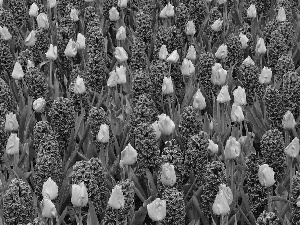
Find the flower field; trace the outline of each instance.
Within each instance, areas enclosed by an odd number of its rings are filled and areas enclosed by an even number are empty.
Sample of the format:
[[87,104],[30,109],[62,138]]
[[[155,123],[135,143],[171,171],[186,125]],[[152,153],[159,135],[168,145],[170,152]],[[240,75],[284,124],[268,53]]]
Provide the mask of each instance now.
[[292,0],[0,0],[0,225],[300,225],[300,125],[300,1]]

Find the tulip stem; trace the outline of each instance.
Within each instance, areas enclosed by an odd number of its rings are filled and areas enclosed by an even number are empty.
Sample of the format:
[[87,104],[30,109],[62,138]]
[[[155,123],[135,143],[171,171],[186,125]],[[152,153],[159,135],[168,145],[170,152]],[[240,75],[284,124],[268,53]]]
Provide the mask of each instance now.
[[235,163],[233,159],[229,161],[231,161],[231,190],[233,194],[233,200],[235,196],[234,178]]
[[14,166],[17,167],[18,165],[19,157],[19,153],[17,153],[13,155],[14,159]]
[[290,141],[289,134],[289,130],[287,129],[286,128],[284,134],[285,132],[285,147],[287,147],[289,145]]
[[267,188],[269,189],[267,190],[268,194],[268,212],[272,212],[271,202],[272,202],[271,198],[272,186]]
[[83,225],[82,221],[81,208],[80,206],[79,208],[79,225]]
[[116,225],[119,225],[119,218],[118,209],[116,209]]
[[291,201],[292,190],[293,182],[293,159],[294,159],[293,157],[289,157],[290,159],[289,165],[290,169],[289,168],[290,176],[290,185],[289,200]]

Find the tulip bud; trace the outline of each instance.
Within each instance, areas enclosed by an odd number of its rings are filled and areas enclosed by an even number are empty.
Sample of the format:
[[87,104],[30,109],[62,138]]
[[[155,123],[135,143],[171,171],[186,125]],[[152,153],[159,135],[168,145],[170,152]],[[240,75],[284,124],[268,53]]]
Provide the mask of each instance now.
[[242,45],[242,49],[246,49],[248,46],[248,42],[249,40],[246,35],[245,35],[241,33],[239,34],[241,45]]
[[237,105],[246,105],[246,94],[245,89],[239,86],[238,87],[238,88],[233,91],[234,99],[234,103]]
[[53,8],[57,5],[56,0],[47,0],[49,8]]
[[119,209],[124,207],[125,203],[125,199],[122,191],[122,187],[120,185],[116,185],[113,189],[108,202],[108,205],[114,209]]
[[249,55],[243,62],[242,64],[247,65],[255,65],[255,63],[251,58]]
[[259,166],[258,176],[259,178],[259,182],[260,182],[262,186],[268,187],[272,186],[275,182],[274,175],[275,174],[272,168],[267,164],[262,164],[264,165]]
[[162,93],[163,95],[172,94],[174,92],[173,83],[171,77],[164,77],[162,87]]
[[152,127],[155,133],[155,139],[156,141],[159,140],[160,136],[161,138],[161,133],[159,129],[158,121],[154,121],[156,122],[152,123]]
[[170,186],[172,187],[176,182],[176,175],[174,167],[175,166],[168,163],[166,163],[162,165],[162,168],[160,180],[163,185]]
[[114,54],[116,59],[120,62],[124,62],[127,61],[128,57],[127,53],[124,49],[123,47],[116,47],[115,50]]
[[231,205],[233,201],[233,194],[230,188],[231,187],[228,187],[224,184],[220,184],[219,189],[219,193],[225,194],[224,195],[224,196],[226,199],[229,205]]
[[19,153],[19,143],[20,139],[18,137],[16,133],[11,133],[8,139],[6,147],[6,153],[9,155],[14,155]]
[[45,54],[46,54],[46,58],[50,60],[56,60],[58,56],[57,47],[58,46],[53,46],[51,43],[48,50]]
[[158,123],[158,127],[160,131],[163,135],[170,135],[175,129],[175,124],[170,118],[170,117],[165,114],[162,114],[158,116],[159,120]]
[[296,158],[299,154],[300,147],[299,140],[296,136],[292,141],[284,150],[285,153],[290,157]]
[[177,63],[177,62],[179,59],[179,55],[177,51],[178,50],[174,50],[169,56],[167,59],[167,62],[173,63]]
[[45,99],[43,98],[40,98],[36,99],[33,103],[33,108],[35,112],[42,113],[44,110],[46,103]]
[[70,39],[65,49],[64,54],[68,57],[72,57],[76,56],[77,52],[77,47],[75,42],[71,39]]
[[82,78],[78,75],[75,81],[74,86],[74,93],[77,94],[82,94],[86,92],[86,90],[83,78]]
[[239,122],[239,123],[243,121],[244,121],[244,115],[242,109],[242,107],[241,106],[234,103],[233,103],[231,111],[231,118],[232,122]]
[[167,18],[167,4],[161,11],[159,15],[160,18]]
[[9,41],[12,37],[7,27],[3,26],[2,28],[0,25],[0,34],[3,39],[7,41],[8,39]]
[[211,29],[216,32],[220,31],[222,27],[223,21],[224,20],[219,19],[217,20],[211,25]]
[[77,42],[76,40],[77,48],[80,49],[85,49],[86,45],[85,44],[85,38],[83,34],[79,33],[77,35]]
[[265,53],[267,49],[266,48],[265,43],[263,38],[259,38],[256,46],[256,52],[260,54],[264,54]]
[[282,22],[286,21],[286,15],[284,7],[280,7],[278,11],[277,18],[276,16],[277,21]]
[[187,55],[186,56],[187,59],[191,60],[195,60],[196,58],[196,51],[194,46],[192,45],[190,46],[189,46]]
[[216,154],[217,153],[219,148],[218,146],[219,145],[213,142],[213,141],[209,139],[208,141],[209,141],[208,149],[212,154]]
[[138,154],[136,150],[132,147],[130,143],[129,143],[121,153],[121,157],[120,164],[125,165],[133,165],[137,160],[137,156]]
[[107,86],[109,87],[113,87],[117,86],[118,82],[118,76],[115,70],[111,71],[109,74],[110,76],[107,82]]
[[182,64],[181,69],[182,75],[187,76],[188,76],[193,73],[195,72],[195,68],[193,64],[190,60],[186,59],[184,59]]
[[46,218],[52,218],[57,216],[57,212],[55,206],[51,200],[47,198],[44,198],[41,203],[42,212],[42,216]]
[[127,39],[126,38],[126,27],[125,29],[122,25],[118,30],[117,34],[116,35],[116,39],[120,41],[123,40]]
[[223,192],[219,192],[216,196],[215,200],[213,204],[212,209],[214,213],[214,214],[219,215],[225,216],[226,215],[230,212],[230,209],[229,204]]
[[43,13],[40,13],[37,17],[37,21],[38,27],[43,29],[47,29],[49,28],[49,24],[47,14]]
[[73,8],[72,8],[70,13],[70,17],[73,22],[75,22],[79,21],[79,11],[77,9]]
[[284,129],[293,129],[295,127],[296,123],[296,122],[292,113],[290,112],[292,111],[287,111],[284,116],[283,119],[282,124]]
[[174,7],[172,4],[168,3],[166,13],[167,17],[174,17],[175,14]]
[[118,10],[114,7],[112,7],[109,11],[109,17],[110,21],[111,21],[115,22],[119,20],[119,14]]
[[227,141],[225,147],[224,153],[225,157],[225,159],[234,159],[238,157],[240,155],[241,151],[241,145],[236,139],[236,138],[231,136]]
[[35,67],[34,63],[30,60],[28,60],[27,63],[27,69]]
[[6,114],[5,129],[7,131],[17,131],[19,127],[19,126],[18,122],[16,118],[16,114],[15,114],[11,112],[8,114]]
[[106,124],[101,124],[100,127],[97,137],[97,141],[101,142],[102,143],[108,143],[109,141],[109,126]]
[[162,45],[159,52],[159,59],[162,60],[166,60],[166,59],[168,55],[168,53],[166,45]]
[[153,221],[159,221],[163,220],[166,216],[166,201],[164,200],[159,199],[161,198],[156,198],[154,201],[147,205],[147,209],[148,215]]
[[186,23],[186,27],[185,29],[186,35],[195,35],[196,31],[194,22],[192,21],[188,21],[187,25]]
[[126,82],[126,67],[122,66],[118,67],[116,67],[116,71],[118,78],[117,83],[120,84],[125,84]]
[[250,18],[255,18],[257,16],[257,12],[256,9],[255,4],[251,4],[249,8],[247,10],[247,17]]
[[228,85],[224,85],[221,89],[217,97],[217,102],[222,103],[229,102],[231,100],[228,89]]
[[42,190],[42,196],[45,198],[47,198],[51,200],[55,199],[58,195],[58,187],[56,183],[51,179],[51,178],[50,176],[46,182],[44,182]]
[[227,71],[223,69],[221,64],[219,63],[215,63],[215,64],[212,68],[211,82],[215,85],[224,85],[226,81],[227,73]]
[[118,7],[122,8],[126,8],[127,6],[128,0],[118,0]]
[[25,45],[30,47],[34,46],[37,39],[36,36],[36,31],[32,30],[26,38],[25,41]]
[[271,68],[265,67],[264,67],[261,72],[260,76],[259,77],[259,83],[262,84],[270,84],[271,82],[272,76],[272,72]]
[[15,80],[19,80],[23,78],[24,77],[24,73],[21,65],[17,60],[16,62],[13,69],[12,76]]
[[39,8],[36,3],[33,3],[30,7],[29,11],[29,15],[33,17],[37,17],[39,9]]
[[75,184],[72,185],[72,194],[71,201],[73,205],[73,206],[80,207],[86,206],[88,202],[88,194],[87,189],[83,181],[79,185]]
[[199,88],[195,94],[194,93],[193,100],[193,106],[194,108],[202,110],[206,108],[206,102],[204,97],[203,94],[202,94],[200,89]]
[[227,49],[227,45],[223,44],[220,46],[219,47],[216,53],[215,54],[216,58],[221,59],[225,59],[227,56],[228,51]]

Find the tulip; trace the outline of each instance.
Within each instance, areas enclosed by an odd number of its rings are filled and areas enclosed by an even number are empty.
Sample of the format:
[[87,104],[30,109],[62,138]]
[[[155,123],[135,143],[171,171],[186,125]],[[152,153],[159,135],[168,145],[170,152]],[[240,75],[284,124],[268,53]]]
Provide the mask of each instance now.
[[219,47],[216,53],[215,54],[216,58],[221,59],[225,59],[227,56],[228,51],[227,49],[227,45],[223,44],[220,46]]
[[78,75],[75,81],[74,86],[74,93],[77,94],[82,94],[86,92],[86,90],[83,78],[82,78]]
[[284,150],[285,153],[290,157],[296,158],[299,154],[300,147],[299,140],[296,136],[292,141]]
[[29,11],[29,15],[33,17],[37,17],[38,15],[39,8],[36,3],[33,3],[30,7]]
[[3,26],[2,28],[0,25],[0,34],[3,39],[7,41],[8,39],[9,41],[12,37],[7,27]]
[[254,61],[252,60],[250,56],[248,56],[243,62],[242,64],[247,65],[255,65]]
[[297,207],[300,207],[300,203],[299,196],[296,203]]
[[218,146],[219,145],[213,142],[213,141],[209,139],[208,141],[209,141],[208,149],[212,154],[216,154],[217,153],[219,148]]
[[211,25],[211,29],[216,32],[220,31],[222,27],[223,21],[224,20],[219,19],[217,20]]
[[21,65],[17,60],[16,62],[13,69],[12,76],[15,80],[19,80],[23,78],[24,77],[24,73]]
[[175,14],[174,7],[172,4],[168,3],[166,13],[167,17],[174,17]]
[[221,5],[227,2],[227,0],[218,0],[218,4]]
[[238,157],[240,155],[241,151],[241,145],[236,139],[236,138],[231,136],[227,141],[225,147],[224,153],[225,157],[225,159],[234,159]]
[[56,183],[51,179],[51,178],[50,176],[46,182],[44,182],[42,190],[42,196],[45,198],[47,198],[51,200],[55,199],[58,195],[58,187]]
[[14,155],[19,153],[19,143],[20,139],[18,137],[16,133],[11,133],[8,139],[6,147],[6,153],[9,155]]
[[221,64],[219,63],[215,63],[215,64],[212,68],[211,82],[215,85],[224,85],[226,81],[227,73],[227,71],[223,69]]
[[71,201],[73,205],[73,206],[80,207],[86,206],[88,202],[88,194],[87,189],[83,181],[79,185],[75,184],[72,185],[72,192]]
[[49,8],[53,8],[57,5],[56,0],[47,0]]
[[77,48],[80,49],[85,49],[86,45],[85,44],[85,38],[83,34],[79,33],[77,35],[77,42],[76,40]]
[[188,21],[187,25],[186,23],[186,27],[185,29],[186,35],[195,35],[196,31],[194,22],[192,21]]
[[159,52],[159,59],[162,60],[166,60],[166,59],[168,55],[168,53],[166,45],[162,45]]
[[229,204],[225,196],[224,197],[224,193],[221,192],[217,194],[215,200],[213,204],[212,209],[214,213],[214,214],[219,215],[225,216],[226,215],[230,212],[230,209]]
[[124,62],[127,61],[128,57],[127,53],[124,49],[123,47],[116,47],[115,50],[114,54],[116,59],[120,62]]
[[18,120],[17,122],[16,114],[15,114],[11,112],[8,114],[6,114],[5,129],[7,131],[17,131],[19,127]]
[[219,192],[223,194],[224,194],[224,196],[227,200],[228,204],[231,205],[233,201],[233,194],[230,188],[231,187],[228,187],[224,184],[220,184],[219,188]]
[[217,97],[217,102],[222,103],[229,102],[231,100],[228,89],[228,85],[224,85],[221,89]]
[[64,54],[68,57],[72,57],[76,56],[77,52],[77,46],[75,42],[71,39],[70,39],[65,49]]
[[264,40],[263,38],[259,38],[256,46],[256,52],[260,54],[264,54],[266,51],[267,50],[265,45]]
[[58,56],[57,47],[58,46],[53,46],[53,44],[50,44],[48,51],[44,54],[46,54],[46,58],[50,60],[56,60]]
[[246,105],[246,94],[245,89],[239,86],[238,87],[238,88],[233,91],[234,101],[235,104],[238,105],[243,106],[241,105]]
[[122,26],[118,29],[118,31],[116,35],[116,39],[120,41],[123,40],[127,39],[126,38],[126,28]]
[[126,8],[127,6],[128,0],[118,0],[118,7],[122,8]]
[[137,155],[138,155],[137,151],[133,148],[131,144],[129,143],[121,153],[121,157],[120,164],[125,165],[131,165],[135,164],[135,163],[137,160]]
[[115,22],[119,20],[119,14],[118,10],[114,7],[112,7],[109,11],[109,17],[110,21]]
[[286,21],[286,15],[284,7],[280,7],[278,11],[277,18],[276,16],[277,21],[282,22]]
[[202,110],[206,108],[206,102],[204,97],[203,94],[202,94],[200,89],[199,88],[195,94],[194,93],[193,100],[193,106],[194,108]]
[[259,83],[262,84],[270,84],[271,82],[272,76],[272,72],[271,68],[265,67],[264,67],[261,72],[260,76],[259,77]]
[[186,56],[187,59],[191,60],[195,60],[196,58],[196,51],[194,46],[192,45],[190,46],[189,46],[187,55]]
[[119,209],[124,207],[125,203],[125,199],[122,191],[122,187],[120,185],[116,185],[113,189],[108,202],[108,205],[114,209]]
[[43,98],[40,98],[36,99],[33,103],[33,108],[35,112],[42,113],[44,110],[46,103],[45,99]]
[[257,16],[257,12],[256,9],[255,4],[251,4],[249,8],[247,10],[247,17],[250,18],[255,18]]
[[176,182],[176,175],[174,167],[175,166],[168,163],[166,163],[162,165],[162,169],[160,179],[161,183],[166,186],[171,186],[172,188]]
[[241,106],[234,103],[233,103],[231,111],[231,118],[232,122],[239,122],[239,123],[243,121],[244,121],[245,117],[244,119],[244,115],[242,109],[242,107]]
[[268,187],[272,186],[275,182],[274,178],[274,174],[275,174],[272,168],[267,164],[262,164],[264,165],[259,166],[258,176],[259,178],[259,182],[260,182],[262,186]]
[[116,71],[118,78],[117,83],[120,84],[125,84],[126,82],[126,67],[122,66],[118,67],[116,67]]
[[160,18],[167,18],[167,4],[161,11],[159,15]]
[[166,201],[164,200],[159,199],[161,198],[156,198],[154,201],[147,205],[147,209],[148,215],[153,221],[159,221],[163,220],[166,216]]
[[164,77],[162,87],[162,94],[165,95],[172,94],[174,92],[173,83],[171,77]]
[[47,29],[49,28],[49,24],[47,14],[43,13],[40,13],[37,17],[37,21],[38,27],[43,29]]
[[248,46],[248,42],[249,40],[246,35],[245,35],[241,33],[239,34],[241,45],[242,45],[242,49],[246,49]]
[[32,30],[26,38],[25,41],[25,45],[30,47],[34,46],[37,39],[36,36],[36,31]]
[[160,132],[164,135],[170,135],[175,129],[175,124],[170,118],[170,117],[165,114],[162,114],[158,116],[159,120],[158,121],[158,127]]
[[55,206],[51,200],[47,198],[44,198],[41,203],[42,212],[42,216],[46,218],[52,218],[57,216],[57,212]]
[[283,119],[282,124],[284,129],[294,129],[294,128],[296,124],[296,122],[292,113],[290,112],[292,111],[287,111],[284,116]]
[[179,55],[177,51],[178,50],[174,50],[169,56],[167,59],[167,62],[173,63],[177,63],[177,62],[179,59]]
[[109,74],[110,76],[107,82],[107,86],[109,87],[113,87],[117,86],[118,82],[118,76],[115,70],[111,71]]
[[159,129],[158,121],[154,121],[156,122],[152,123],[152,127],[154,131],[155,135],[155,139],[156,141],[159,140],[160,136],[161,138],[161,133]]
[[35,67],[34,63],[30,60],[28,60],[27,63],[27,69]]
[[75,22],[79,21],[79,11],[77,9],[73,8],[72,8],[70,13],[70,17],[73,22]]
[[102,143],[108,143],[109,141],[109,126],[106,124],[101,124],[100,127],[98,134],[96,139],[98,139],[96,140]]
[[181,69],[182,75],[187,76],[188,76],[193,73],[195,72],[195,68],[193,64],[190,60],[186,59],[184,59],[182,64]]

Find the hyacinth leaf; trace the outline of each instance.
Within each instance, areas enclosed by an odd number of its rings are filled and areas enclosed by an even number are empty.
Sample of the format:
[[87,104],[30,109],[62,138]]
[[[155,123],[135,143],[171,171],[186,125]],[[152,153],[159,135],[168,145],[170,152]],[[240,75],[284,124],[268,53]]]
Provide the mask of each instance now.
[[131,178],[134,183],[134,188],[136,192],[136,193],[140,198],[143,202],[144,200],[145,202],[146,196],[136,176],[134,172],[132,170],[131,172]]
[[252,108],[251,110],[249,106],[246,106],[245,109],[246,113],[246,117],[249,122],[253,125],[253,130],[255,134],[256,135],[257,135],[259,139],[261,139],[266,130],[265,129],[261,123],[260,122],[256,115],[254,113]]
[[192,198],[192,201],[200,217],[203,224],[205,225],[209,225],[208,219],[206,218],[203,212],[197,199],[194,195]]
[[210,121],[208,117],[208,115],[206,112],[203,118],[204,118],[203,129],[203,131],[207,133],[208,135],[210,132]]
[[65,178],[62,183],[62,185],[60,191],[59,199],[61,200],[57,208],[57,211],[59,215],[61,215],[64,209],[67,207],[68,203],[68,199],[70,196],[70,177],[73,171],[74,170],[70,169],[69,172],[68,176],[65,176]]
[[284,218],[284,215],[285,217],[287,212],[288,212],[290,205],[290,204],[291,203],[287,202],[278,214],[279,219],[280,218]]
[[65,207],[65,208],[59,217],[59,222],[57,223],[62,224],[64,220],[66,215],[67,215],[68,209],[68,207]]
[[[255,220],[254,219],[254,223],[251,223],[248,219],[246,215],[244,213],[240,206],[238,206],[239,211],[242,217],[242,219],[241,217],[242,221],[246,222],[246,224],[251,225],[251,224],[255,224]],[[242,223],[243,225],[243,222]]]
[[197,223],[195,222],[197,221],[193,220],[187,225],[195,225]]
[[[248,214],[249,218],[251,222],[251,224],[255,224],[256,219],[255,218],[252,212],[249,204],[249,200],[248,200],[247,196],[246,196],[244,191],[243,188],[240,188],[240,192],[242,199],[242,206],[244,206],[246,211]],[[243,211],[240,208],[239,206],[238,206],[240,210],[240,211],[243,215]]]
[[286,215],[285,218],[283,222],[283,225],[291,225],[291,224],[288,218],[287,217]]
[[[136,211],[132,220],[130,224],[131,225],[138,225],[143,224],[144,221],[146,217],[147,213],[147,208],[143,206],[141,206],[138,211]],[[150,203],[149,201],[148,205]],[[146,201],[148,201],[147,199]]]
[[91,200],[89,200],[89,209],[87,217],[87,225],[98,225],[100,224],[97,217],[96,213],[95,208]]
[[146,174],[148,181],[148,183],[150,187],[148,187],[152,190],[151,192],[151,196],[156,197],[157,193],[157,189],[155,184],[154,181],[153,177],[150,171],[148,170],[150,169],[146,169]]

